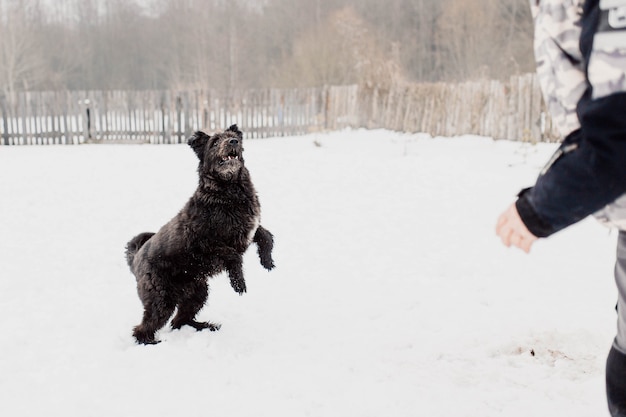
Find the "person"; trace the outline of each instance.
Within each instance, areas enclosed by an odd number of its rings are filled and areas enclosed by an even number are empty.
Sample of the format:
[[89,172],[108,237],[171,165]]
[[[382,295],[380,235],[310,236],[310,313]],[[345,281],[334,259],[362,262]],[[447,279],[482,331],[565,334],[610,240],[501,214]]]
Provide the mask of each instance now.
[[536,239],[547,237],[593,214],[605,223],[619,229],[615,278],[618,290],[617,317],[617,333],[608,355],[606,367],[606,390],[609,410],[612,416],[626,416],[626,0],[530,0],[536,35],[534,45],[537,66],[537,72],[546,105],[564,140],[538,177],[534,186],[520,191],[517,199],[497,220],[496,232],[505,246],[515,246],[528,253]]

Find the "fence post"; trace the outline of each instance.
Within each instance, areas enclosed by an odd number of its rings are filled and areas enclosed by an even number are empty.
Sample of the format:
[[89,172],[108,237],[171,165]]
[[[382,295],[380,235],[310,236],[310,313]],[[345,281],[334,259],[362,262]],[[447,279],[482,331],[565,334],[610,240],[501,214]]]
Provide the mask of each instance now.
[[169,126],[171,125],[171,121],[169,118],[169,106],[168,93],[164,91],[161,94],[160,105],[161,129],[162,135],[162,139],[159,143],[171,143],[170,131]]
[[330,88],[326,85],[325,84],[323,91],[323,99],[322,103],[323,105],[324,125],[324,129],[327,130],[329,129],[330,108],[331,104],[330,92]]
[[86,105],[87,105],[86,109],[87,127],[87,139],[90,140],[92,139],[91,130],[91,111],[89,105],[89,100],[86,100]]
[[92,138],[91,131],[91,118],[90,101],[88,97],[84,99],[80,100],[80,105],[84,106],[84,127],[83,125],[84,142],[90,142]]
[[0,93],[0,107],[2,116],[3,134],[3,145],[9,145],[9,139],[8,116],[6,106],[6,98],[4,93]]
[[176,98],[175,105],[177,116],[177,143],[182,143],[183,135],[183,130],[182,125],[183,127],[182,112],[182,99],[180,93],[177,93]]

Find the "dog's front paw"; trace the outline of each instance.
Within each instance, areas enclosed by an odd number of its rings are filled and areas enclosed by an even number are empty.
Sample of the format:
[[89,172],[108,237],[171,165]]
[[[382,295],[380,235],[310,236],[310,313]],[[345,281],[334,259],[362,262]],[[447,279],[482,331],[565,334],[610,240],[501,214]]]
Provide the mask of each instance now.
[[263,257],[263,255],[260,259],[261,265],[266,269],[269,271],[271,271],[275,266],[275,265],[272,258],[270,257]]
[[247,291],[246,286],[245,280],[243,279],[231,279],[231,285],[235,292],[236,292],[240,295],[241,295]]

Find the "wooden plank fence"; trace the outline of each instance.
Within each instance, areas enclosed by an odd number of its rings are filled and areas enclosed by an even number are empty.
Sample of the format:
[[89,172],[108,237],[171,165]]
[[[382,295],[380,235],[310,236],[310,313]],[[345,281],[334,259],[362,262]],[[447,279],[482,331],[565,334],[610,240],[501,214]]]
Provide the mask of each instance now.
[[559,135],[546,112],[537,78],[533,73],[521,76],[513,77],[507,82],[488,80],[455,84],[438,83],[434,84],[411,84],[397,85],[388,90],[368,89],[361,89],[359,102],[360,110],[360,126],[371,128],[384,128],[407,132],[422,132],[437,136],[455,136],[469,134],[491,137],[498,139],[546,141],[559,141]]
[[399,84],[387,89],[353,86],[331,86],[319,88],[240,90],[227,92],[212,90],[172,91],[59,91],[18,93],[11,97],[0,96],[0,145],[27,145],[105,143],[182,143],[196,130],[219,131],[236,122],[249,138],[288,136],[353,127],[380,128],[409,132],[424,132],[436,136],[451,136],[473,134],[501,139],[550,141],[559,140],[545,114],[536,75],[528,74],[502,82],[490,80],[457,84]]

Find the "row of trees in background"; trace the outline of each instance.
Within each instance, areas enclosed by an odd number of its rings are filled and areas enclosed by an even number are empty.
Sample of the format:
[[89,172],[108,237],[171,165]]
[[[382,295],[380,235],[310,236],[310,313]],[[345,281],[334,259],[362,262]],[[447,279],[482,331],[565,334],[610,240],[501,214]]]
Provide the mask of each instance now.
[[425,82],[454,81],[483,78],[504,79],[533,69],[531,30],[532,24],[526,0],[94,0],[0,0],[0,91],[6,95],[23,90],[120,90],[204,88],[230,89],[358,84],[379,87],[393,84],[396,80]]

